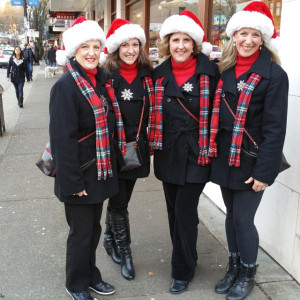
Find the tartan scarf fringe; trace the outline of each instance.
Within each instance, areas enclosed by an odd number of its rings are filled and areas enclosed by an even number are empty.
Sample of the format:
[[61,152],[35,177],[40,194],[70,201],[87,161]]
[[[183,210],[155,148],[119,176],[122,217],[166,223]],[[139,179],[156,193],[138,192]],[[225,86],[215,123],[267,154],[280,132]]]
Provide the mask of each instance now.
[[101,100],[95,92],[93,88],[88,81],[83,78],[69,63],[67,66],[67,68],[75,81],[79,89],[85,98],[86,98],[93,110],[95,118],[96,134],[96,155],[97,177],[98,180],[105,180],[114,176],[113,175],[110,158],[110,152],[109,133],[108,129],[106,116],[105,109]]
[[[149,145],[151,150],[163,150],[163,116],[162,106],[164,94],[164,87],[162,84],[164,77],[160,77],[155,83],[155,95],[150,103],[149,126],[148,125],[149,131],[148,135],[149,141]],[[203,166],[210,163],[209,153],[208,148],[208,123],[209,101],[209,76],[201,73],[200,78],[200,93],[199,128],[199,153],[197,163]]]
[[[234,124],[233,127],[232,140],[229,153],[228,164],[231,166],[240,167],[240,162],[241,148],[246,118],[248,107],[250,103],[253,91],[262,78],[259,74],[252,73],[246,83],[241,93],[238,101]],[[209,153],[210,157],[217,157],[217,143],[214,141],[218,131],[219,123],[220,104],[223,91],[222,92],[223,84],[223,80],[220,80],[217,87],[214,100],[213,107],[211,122],[211,133],[210,138]]]

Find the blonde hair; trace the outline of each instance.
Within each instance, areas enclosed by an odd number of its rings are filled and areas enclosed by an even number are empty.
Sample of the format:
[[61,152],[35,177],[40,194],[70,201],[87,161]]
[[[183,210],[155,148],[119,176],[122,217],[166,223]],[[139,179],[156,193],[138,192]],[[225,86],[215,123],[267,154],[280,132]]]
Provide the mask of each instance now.
[[[105,69],[111,74],[117,71],[118,71],[122,61],[119,55],[119,48],[112,53],[108,53],[106,58],[104,62],[100,65]],[[137,60],[137,65],[138,69],[147,68],[151,73],[153,69],[152,64],[150,60],[144,50],[139,41],[139,54]]]
[[[158,46],[160,56],[167,57],[168,57],[171,55],[170,50],[170,37],[175,33],[172,33],[167,35],[162,39],[164,40],[159,40],[157,43],[157,48]],[[196,45],[195,41],[192,38],[193,42],[193,50],[192,54],[195,58],[202,50],[202,45]]]
[[[237,52],[232,36],[225,46],[222,54],[222,58],[219,64],[219,69],[222,74],[225,70],[226,70],[232,67],[236,64],[237,56]],[[274,51],[263,41],[263,42],[262,46],[269,50],[271,53],[272,60],[279,65],[281,64],[280,61],[278,54]]]

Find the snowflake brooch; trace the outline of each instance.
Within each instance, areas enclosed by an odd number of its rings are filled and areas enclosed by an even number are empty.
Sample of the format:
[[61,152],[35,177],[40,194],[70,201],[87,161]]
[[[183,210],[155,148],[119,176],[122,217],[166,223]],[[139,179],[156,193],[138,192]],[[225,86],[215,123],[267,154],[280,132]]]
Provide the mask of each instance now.
[[244,80],[240,80],[237,84],[237,89],[240,93],[242,91],[245,85],[245,84]]
[[185,83],[183,87],[183,89],[187,92],[191,92],[193,89],[193,84],[187,83]]
[[129,90],[131,89],[126,90],[128,89],[123,89],[125,90],[121,92],[121,96],[125,102],[125,100],[126,100],[130,101],[133,97],[133,93]]

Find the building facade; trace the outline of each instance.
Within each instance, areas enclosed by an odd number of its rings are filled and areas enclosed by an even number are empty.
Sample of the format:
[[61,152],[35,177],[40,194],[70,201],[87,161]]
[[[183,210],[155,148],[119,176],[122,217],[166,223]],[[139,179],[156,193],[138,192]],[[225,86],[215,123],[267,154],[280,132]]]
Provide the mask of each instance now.
[[[292,34],[300,9],[300,0],[264,0],[270,8],[273,16],[276,29],[282,40],[282,45],[280,54],[283,68],[287,71],[290,81],[289,100],[288,123],[284,152],[292,167],[279,175],[274,184],[266,190],[255,220],[260,234],[260,246],[291,274],[300,283],[300,163],[300,152],[294,149],[300,149],[300,136],[297,129],[300,128],[300,119],[297,113],[300,109],[300,65],[295,52],[299,49],[299,39],[295,39]],[[142,26],[145,30],[147,38],[146,49],[155,45],[156,41],[159,37],[159,31],[164,20],[171,15],[179,13],[185,9],[189,9],[198,16],[203,25],[209,41],[222,49],[227,40],[225,32],[227,22],[234,13],[242,9],[251,1],[239,0],[171,0],[166,1],[152,0],[83,0],[78,2],[85,5],[84,12],[87,18],[97,20],[106,33],[115,18],[125,18]],[[225,211],[225,209],[218,186],[208,183],[205,189],[207,196],[218,206]],[[51,2],[62,2],[58,0],[51,0]],[[76,11],[74,6],[72,11]]]

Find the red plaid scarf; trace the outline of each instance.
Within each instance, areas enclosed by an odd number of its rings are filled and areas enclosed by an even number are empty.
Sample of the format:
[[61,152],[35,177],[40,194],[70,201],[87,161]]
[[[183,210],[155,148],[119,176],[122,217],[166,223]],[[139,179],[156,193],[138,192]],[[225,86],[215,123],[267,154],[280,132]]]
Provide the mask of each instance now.
[[109,133],[107,124],[107,120],[105,110],[102,101],[95,92],[93,88],[88,81],[83,78],[69,63],[67,66],[67,68],[75,81],[78,87],[83,95],[87,100],[91,106],[93,110],[95,118],[96,132],[96,154],[97,176],[98,180],[105,180],[113,176],[112,167],[110,157],[110,148]]
[[[148,133],[150,148],[158,150],[163,150],[163,116],[162,105],[164,94],[164,88],[162,82],[164,78],[163,77],[158,79],[155,83],[155,98],[150,103],[149,128],[149,133]],[[209,77],[204,74],[200,74],[200,95],[199,100],[200,104],[199,119],[199,138],[198,142],[199,148],[198,164],[204,165],[209,163],[210,161],[208,153],[208,125],[209,103]]]
[[[253,91],[262,78],[259,74],[252,73],[250,77],[246,83],[241,93],[238,101],[234,124],[233,127],[232,140],[230,150],[228,162],[230,166],[240,167],[240,160],[241,146],[243,137],[243,133],[246,119],[246,115]],[[219,117],[221,97],[223,97],[223,80],[220,80],[217,87],[214,100],[211,122],[209,153],[210,157],[217,157],[217,143],[215,142],[215,138],[217,134],[219,125]]]

